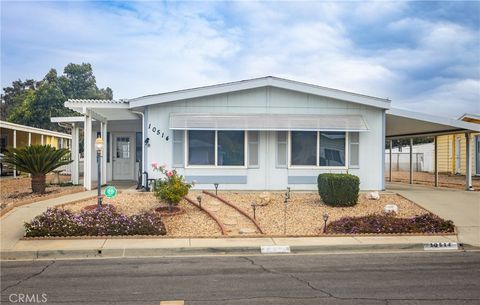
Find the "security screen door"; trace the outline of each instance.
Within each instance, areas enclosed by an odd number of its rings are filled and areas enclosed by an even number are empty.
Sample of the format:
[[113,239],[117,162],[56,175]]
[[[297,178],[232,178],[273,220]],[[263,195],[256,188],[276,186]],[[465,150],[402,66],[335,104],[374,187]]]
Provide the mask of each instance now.
[[113,180],[131,180],[135,178],[133,178],[134,166],[133,157],[134,153],[133,148],[133,135],[129,134],[115,134],[114,138],[113,165]]

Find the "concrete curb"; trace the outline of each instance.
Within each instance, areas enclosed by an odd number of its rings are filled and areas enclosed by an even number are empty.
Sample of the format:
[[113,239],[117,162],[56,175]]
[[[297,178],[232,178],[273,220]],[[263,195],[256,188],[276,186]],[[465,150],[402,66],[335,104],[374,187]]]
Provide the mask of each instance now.
[[[13,260],[61,259],[103,258],[142,257],[177,256],[216,255],[260,255],[260,246],[244,246],[242,247],[191,247],[169,248],[143,248],[95,249],[73,250],[50,250],[28,251],[0,251],[0,260],[4,261]],[[302,254],[325,253],[343,252],[394,251],[423,251],[424,243],[393,243],[391,244],[372,244],[350,245],[326,245],[304,246],[290,246],[291,254]],[[459,244],[459,250],[443,250],[434,252],[448,251],[450,252],[467,251],[479,251],[480,247],[475,247],[463,244]]]

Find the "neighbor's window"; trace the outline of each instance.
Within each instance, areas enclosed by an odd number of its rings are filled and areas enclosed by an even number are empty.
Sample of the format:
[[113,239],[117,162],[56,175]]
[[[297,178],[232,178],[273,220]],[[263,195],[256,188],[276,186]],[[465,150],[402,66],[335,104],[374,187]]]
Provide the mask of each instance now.
[[188,165],[215,165],[215,131],[209,131],[188,131]]
[[218,148],[217,157],[217,165],[222,166],[243,166],[245,158],[245,136],[244,131],[218,131],[218,141],[217,150]]
[[345,166],[345,138],[346,140],[345,132],[320,132],[320,166]]
[[303,131],[291,131],[291,165],[310,165],[315,166],[317,157],[317,132]]

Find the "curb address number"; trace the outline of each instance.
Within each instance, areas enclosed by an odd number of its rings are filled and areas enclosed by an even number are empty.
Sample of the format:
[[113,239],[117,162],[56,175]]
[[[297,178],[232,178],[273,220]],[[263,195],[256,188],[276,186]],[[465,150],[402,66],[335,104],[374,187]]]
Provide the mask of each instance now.
[[458,244],[455,242],[433,242],[429,243],[425,243],[424,246],[424,250],[457,250],[458,248]]

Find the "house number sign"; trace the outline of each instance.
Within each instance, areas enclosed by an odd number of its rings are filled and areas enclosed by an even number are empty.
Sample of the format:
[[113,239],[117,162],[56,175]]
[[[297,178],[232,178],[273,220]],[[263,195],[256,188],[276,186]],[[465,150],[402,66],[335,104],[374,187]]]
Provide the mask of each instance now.
[[169,136],[165,134],[167,133],[164,131],[163,131],[155,126],[152,126],[151,122],[150,124],[149,122],[148,129],[152,131],[154,135],[161,136],[161,138],[163,138],[167,141],[169,141]]

